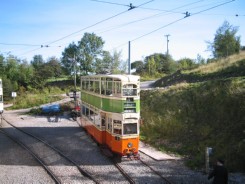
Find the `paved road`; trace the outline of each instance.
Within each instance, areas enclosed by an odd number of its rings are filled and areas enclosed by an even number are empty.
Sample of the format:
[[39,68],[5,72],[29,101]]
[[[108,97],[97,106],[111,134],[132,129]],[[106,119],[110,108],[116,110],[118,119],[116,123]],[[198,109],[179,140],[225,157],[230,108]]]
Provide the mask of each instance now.
[[143,89],[152,88],[151,85],[156,81],[154,80],[150,81],[148,81],[142,82],[140,84],[140,88]]

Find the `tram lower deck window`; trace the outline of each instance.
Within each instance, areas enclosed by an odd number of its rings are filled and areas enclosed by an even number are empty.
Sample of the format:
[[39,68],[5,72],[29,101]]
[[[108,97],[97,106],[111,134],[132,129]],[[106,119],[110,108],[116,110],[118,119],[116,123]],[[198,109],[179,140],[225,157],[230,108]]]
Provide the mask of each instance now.
[[121,121],[117,120],[113,120],[113,133],[121,135],[122,133],[122,125]]
[[124,135],[129,134],[137,134],[137,123],[132,123],[128,124],[124,124],[123,127],[123,133]]

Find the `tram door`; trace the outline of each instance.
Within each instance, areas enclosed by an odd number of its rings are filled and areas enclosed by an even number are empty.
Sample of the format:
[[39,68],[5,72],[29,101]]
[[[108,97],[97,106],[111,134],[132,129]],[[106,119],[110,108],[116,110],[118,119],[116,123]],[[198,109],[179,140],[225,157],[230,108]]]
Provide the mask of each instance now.
[[107,116],[106,131],[106,143],[111,149],[112,145],[112,118],[108,116]]
[[106,143],[106,114],[105,113],[101,113],[101,123],[102,137],[102,141],[101,139],[103,145],[104,144]]

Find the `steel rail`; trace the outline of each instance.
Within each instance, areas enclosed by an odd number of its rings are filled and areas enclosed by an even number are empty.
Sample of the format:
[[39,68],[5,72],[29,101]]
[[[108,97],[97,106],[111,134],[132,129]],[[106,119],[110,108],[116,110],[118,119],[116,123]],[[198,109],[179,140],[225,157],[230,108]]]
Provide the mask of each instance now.
[[16,139],[9,134],[2,130],[2,126],[0,132],[10,139],[14,142],[18,144],[27,151],[28,151],[28,153],[32,155],[35,159],[35,160],[39,162],[40,164],[47,172],[55,182],[57,184],[61,184],[61,182],[54,174],[42,161],[34,152],[21,142]]
[[[140,158],[141,159],[139,159],[141,163],[142,163],[146,166],[148,167],[156,174],[160,177],[168,183],[166,184],[174,184],[166,178],[162,176],[159,172],[154,169],[148,164]],[[147,155],[148,156],[151,158],[153,158],[151,156]],[[154,158],[153,160],[155,160]]]
[[93,181],[97,184],[99,184],[99,182],[90,174],[82,168],[74,161],[68,157],[58,149],[51,145],[45,141],[34,135],[21,129],[22,128],[17,127],[8,121],[4,118],[2,119],[6,120],[4,121],[15,128],[20,131],[27,135],[28,135],[33,138],[43,143],[47,146],[52,149],[56,152],[61,156],[70,162],[77,167],[77,168],[82,175],[88,178]]
[[135,182],[132,178],[132,177],[129,176],[117,162],[116,158],[112,158],[112,160],[114,164],[124,177],[128,180],[130,184],[135,184]]

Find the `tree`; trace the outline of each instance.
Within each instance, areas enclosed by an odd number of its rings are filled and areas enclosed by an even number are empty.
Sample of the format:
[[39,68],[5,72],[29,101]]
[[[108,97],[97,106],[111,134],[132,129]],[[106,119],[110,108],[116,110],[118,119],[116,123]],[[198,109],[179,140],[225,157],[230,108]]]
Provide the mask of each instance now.
[[165,55],[160,53],[156,53],[146,57],[145,60],[145,64],[147,67],[145,68],[148,68],[148,62],[151,61],[151,62],[153,61],[149,58],[153,58],[155,63],[156,72],[161,73],[163,73],[168,74],[173,72],[176,71],[177,67],[177,63],[174,61],[170,55]]
[[[80,60],[79,57],[79,50],[77,45],[73,42],[66,48],[65,49],[62,53],[61,63],[64,71],[67,74],[72,74],[70,73],[74,72],[74,66],[75,62],[74,61],[78,62]],[[77,68],[76,69],[77,71]]]
[[239,53],[241,45],[240,44],[240,36],[236,36],[236,34],[238,31],[238,27],[235,27],[229,24],[229,23],[230,22],[224,21],[223,25],[217,29],[213,42],[206,42],[210,45],[208,45],[208,49],[212,51],[214,58],[217,58],[226,57],[236,53]]
[[18,82],[19,86],[24,86],[22,87],[26,88],[31,84],[31,80],[34,76],[33,77],[34,71],[34,70],[32,66],[28,64],[29,63],[25,60],[21,62],[18,68]]
[[189,58],[183,58],[177,61],[177,62],[179,65],[179,69],[190,69],[196,66],[195,62],[191,59]]
[[112,55],[111,57],[112,61],[111,66],[111,73],[114,74],[124,73],[123,69],[124,71],[125,69],[123,63],[121,59],[121,51],[117,52],[118,51],[114,50]]
[[132,63],[131,64],[131,69],[135,69],[135,72],[139,74],[143,72],[144,70],[144,65],[143,61],[139,60],[140,61],[136,61]]
[[5,72],[5,59],[3,55],[0,55],[0,69],[1,67],[0,72],[0,78],[2,78]]
[[102,55],[103,51],[102,49],[103,49],[104,42],[101,37],[96,36],[94,33],[85,33],[83,37],[78,43],[79,56],[81,69],[87,74],[90,72],[93,73],[95,72],[95,63],[97,58]]
[[102,58],[96,58],[95,67],[95,73],[98,74],[109,74],[111,70],[111,66],[110,68],[112,62],[112,58],[109,52],[107,51],[103,51]]
[[61,65],[58,59],[54,57],[52,57],[48,59],[47,63],[45,63],[45,64],[49,70],[51,74],[51,77],[55,77],[56,78],[61,76],[62,72]]
[[45,63],[43,58],[42,55],[36,55],[33,57],[33,61],[32,59],[31,63],[35,70],[36,68],[36,70],[40,69],[41,66]]
[[12,81],[18,81],[18,76],[19,70],[18,72],[19,67],[18,69],[19,65],[19,62],[16,57],[12,56],[10,56],[6,58],[6,64],[5,73],[6,77]]
[[197,54],[196,62],[200,65],[204,65],[206,63],[205,58],[204,58],[199,54]]
[[107,51],[103,51],[102,58],[96,58],[95,67],[95,73],[98,74],[112,74],[125,73],[123,72],[124,68],[123,63],[121,59],[121,52],[113,51],[112,55],[111,53]]
[[148,74],[151,75],[157,74],[156,73],[156,63],[154,59],[154,57],[149,57],[147,64]]

